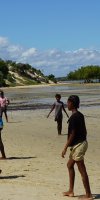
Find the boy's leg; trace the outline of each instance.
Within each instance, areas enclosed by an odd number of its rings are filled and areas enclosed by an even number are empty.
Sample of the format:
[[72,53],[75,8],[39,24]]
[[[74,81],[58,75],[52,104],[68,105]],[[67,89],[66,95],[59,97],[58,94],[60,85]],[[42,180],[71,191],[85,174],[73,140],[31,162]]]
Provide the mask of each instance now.
[[61,135],[62,129],[62,119],[61,118],[57,120],[57,125],[58,135]]
[[75,161],[73,159],[69,159],[68,163],[67,164],[68,169],[69,173],[69,190],[68,191],[63,193],[64,196],[70,196],[70,197],[74,196],[74,186],[75,176],[75,172],[74,167]]
[[4,111],[4,112],[7,123],[8,121],[7,110]]
[[84,162],[84,160],[80,160],[82,161],[77,161],[76,163],[78,167],[80,173],[82,177],[83,184],[86,192],[86,195],[85,200],[87,197],[87,199],[92,197],[90,186],[89,181],[88,175],[86,169]]
[[0,150],[2,155],[1,159],[5,159],[6,157],[4,149],[4,147],[1,136],[1,130],[0,132]]

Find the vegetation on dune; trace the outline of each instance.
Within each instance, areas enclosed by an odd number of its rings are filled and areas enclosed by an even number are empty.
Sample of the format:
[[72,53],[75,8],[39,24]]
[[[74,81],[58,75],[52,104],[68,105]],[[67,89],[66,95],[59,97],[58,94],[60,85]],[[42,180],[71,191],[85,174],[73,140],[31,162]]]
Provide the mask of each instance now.
[[18,63],[14,62],[10,60],[5,61],[1,59],[0,60],[0,87],[5,86],[9,86],[26,85],[31,85],[45,83],[49,83],[51,81],[55,83],[56,83],[56,79],[54,75],[45,76],[41,71],[35,68],[28,64]]

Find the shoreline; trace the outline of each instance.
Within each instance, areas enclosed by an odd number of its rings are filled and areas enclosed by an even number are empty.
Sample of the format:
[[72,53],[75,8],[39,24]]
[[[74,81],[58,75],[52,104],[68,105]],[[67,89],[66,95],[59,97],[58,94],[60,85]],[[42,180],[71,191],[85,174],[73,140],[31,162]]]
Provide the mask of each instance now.
[[[39,105],[33,104],[35,105],[24,105],[18,106],[20,105],[14,106],[10,106],[8,107],[8,111],[16,111],[21,110],[19,111],[24,110],[39,110],[39,109],[43,110],[47,109],[45,110],[50,109],[51,109],[52,104],[43,104],[45,105],[41,104],[42,105],[38,104]],[[92,108],[90,109],[95,108],[100,108],[100,103],[95,103],[93,104],[94,103],[87,105],[84,104],[79,107],[84,108]],[[65,106],[66,108],[66,105]]]
[[22,89],[26,88],[24,89],[32,88],[45,87],[54,86],[58,84],[38,84],[36,85],[27,85],[21,86],[17,86],[11,87],[13,86],[9,87],[4,87],[0,88],[1,89],[5,90],[10,89]]
[[44,84],[30,85],[19,86],[9,87],[1,87],[0,90],[16,89],[22,89],[26,88],[24,89],[33,88],[45,87],[60,86],[64,86],[62,85],[66,86],[64,85],[69,86],[82,86],[83,85],[91,87],[94,86],[100,86],[100,83],[69,83],[71,82],[67,83],[61,82],[63,83],[59,82],[58,83]]
[[100,107],[100,84],[88,84],[83,86],[82,84],[74,84],[74,86],[71,84],[64,84],[64,85],[61,83],[57,84],[35,85],[18,87],[8,88],[4,88],[5,96],[7,96],[10,101],[10,103],[8,107],[8,110],[29,110],[42,109],[46,109],[50,108],[55,100],[55,95],[56,93],[60,93],[62,97],[62,101],[64,102],[66,108],[66,104],[67,98],[69,95],[76,94],[80,97],[81,102],[81,106],[86,108],[94,106],[96,107]]

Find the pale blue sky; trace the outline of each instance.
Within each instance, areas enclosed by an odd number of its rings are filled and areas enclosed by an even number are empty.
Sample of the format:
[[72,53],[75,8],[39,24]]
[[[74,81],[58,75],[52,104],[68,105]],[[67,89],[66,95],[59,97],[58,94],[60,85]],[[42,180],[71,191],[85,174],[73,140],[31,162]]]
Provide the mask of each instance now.
[[39,69],[43,71],[47,75],[52,73],[56,76],[63,76],[82,65],[91,64],[100,64],[100,0],[25,0],[0,0],[0,57],[3,59],[10,59],[14,60],[18,62],[26,62]]

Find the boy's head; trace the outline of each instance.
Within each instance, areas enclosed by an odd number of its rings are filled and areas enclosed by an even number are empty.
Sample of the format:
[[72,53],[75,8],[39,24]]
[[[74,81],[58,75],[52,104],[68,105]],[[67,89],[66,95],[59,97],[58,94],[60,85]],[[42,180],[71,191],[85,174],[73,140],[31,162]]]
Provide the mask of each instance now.
[[61,99],[61,95],[60,94],[56,94],[55,97],[56,99],[60,100]]
[[4,95],[4,93],[1,89],[0,94],[0,96],[3,97]]
[[71,102],[74,109],[75,107],[75,109],[79,108],[80,100],[78,96],[76,95],[71,95],[70,97],[69,95],[68,102],[68,103]]

